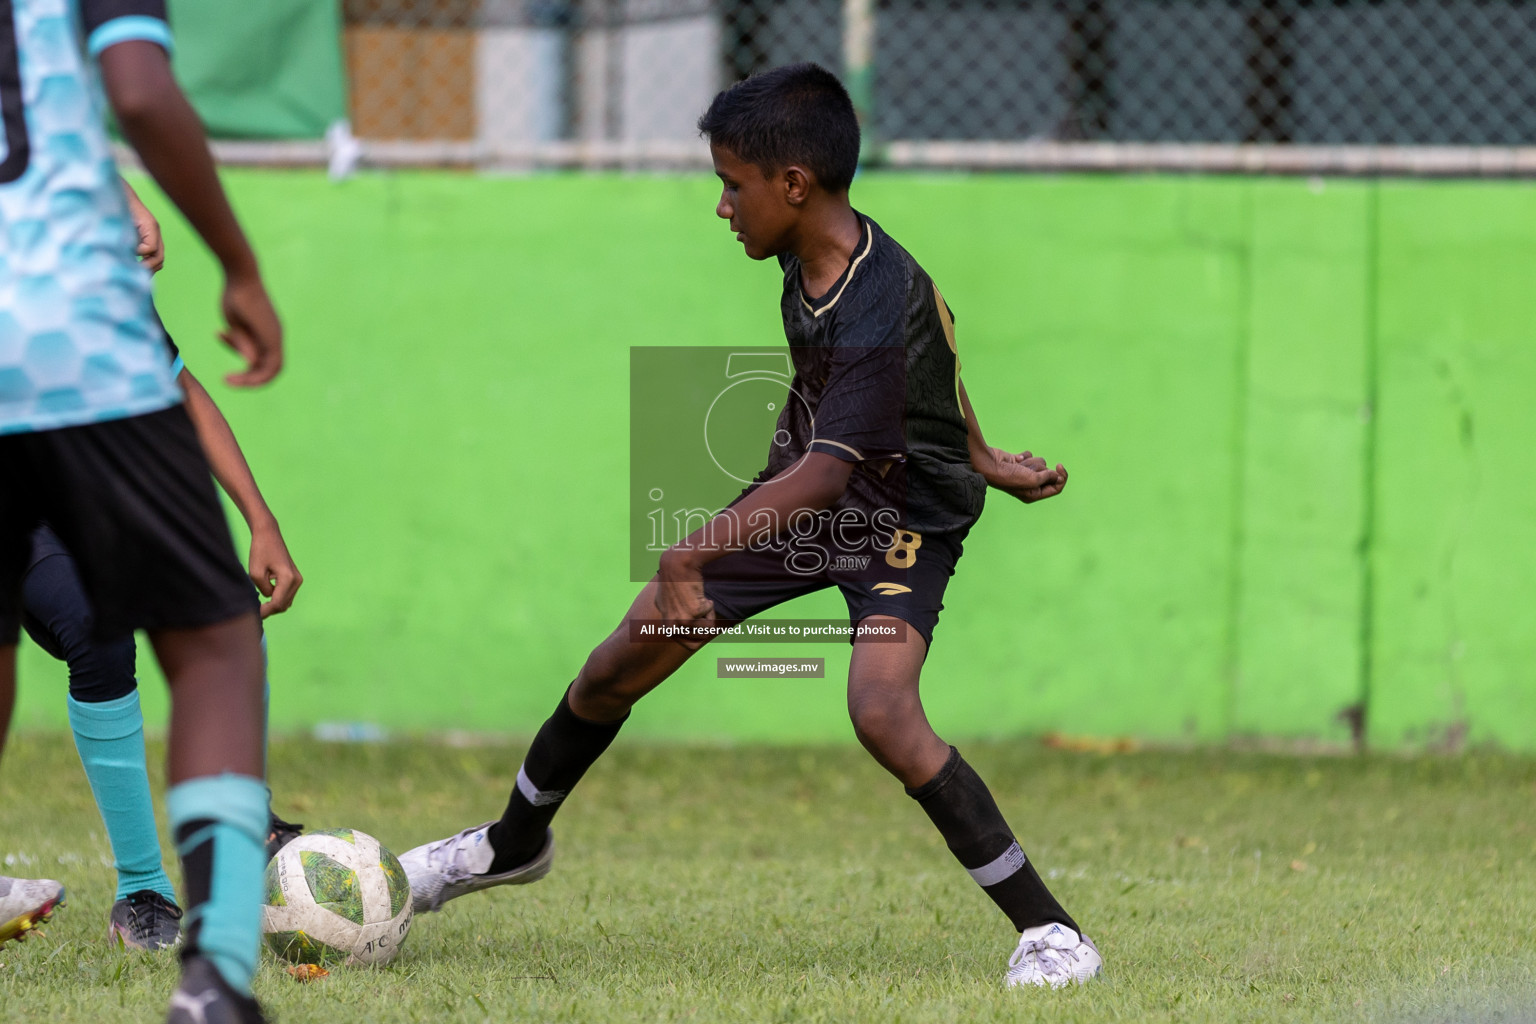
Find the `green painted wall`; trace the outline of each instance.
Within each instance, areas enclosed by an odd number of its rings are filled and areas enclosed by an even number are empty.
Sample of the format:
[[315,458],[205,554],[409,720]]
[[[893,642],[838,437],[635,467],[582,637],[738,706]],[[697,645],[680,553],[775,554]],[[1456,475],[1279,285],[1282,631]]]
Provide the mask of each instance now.
[[1334,185],[1315,190],[1294,181],[1255,185],[1246,350],[1241,354],[1245,412],[1236,439],[1242,500],[1234,525],[1239,556],[1232,585],[1235,645],[1231,726],[1237,734],[1348,738],[1348,724],[1332,716],[1362,699],[1363,618],[1366,601],[1362,547],[1367,511],[1372,238],[1369,220],[1375,193],[1369,186]]
[[[925,674],[925,699],[940,731],[954,737],[1047,732],[1205,742],[1243,735],[1347,741],[1341,708],[1368,701],[1370,740],[1388,746],[1470,741],[1536,749],[1530,558],[1536,515],[1527,446],[1535,435],[1536,189],[1518,184],[1384,183],[1188,178],[870,176],[856,184],[855,199],[924,262],[956,311],[966,383],[991,443],[1033,448],[1073,470],[1065,496],[1030,508],[994,496],[968,543]],[[638,344],[768,344],[779,338],[776,268],[748,262],[712,214],[715,191],[707,177],[368,175],[334,186],[315,173],[232,172],[227,181],[258,246],[289,328],[290,366],[270,390],[247,395],[213,387],[243,440],[308,580],[295,612],[270,622],[276,728],[365,720],[404,730],[531,731],[632,596],[625,556],[628,347]],[[655,738],[849,739],[840,683],[847,648],[828,644],[827,681],[720,682],[708,650],[641,707],[630,731]],[[216,281],[209,262],[167,210],[170,260],[157,285],[164,314],[195,371],[211,384],[234,363],[213,339]],[[24,654],[21,722],[62,724],[62,672],[33,649]],[[836,616],[841,601],[821,594],[790,614]],[[163,688],[146,686],[152,718],[163,714]]]
[[1376,334],[1380,417],[1377,423],[1373,572],[1377,585],[1373,613],[1372,738],[1383,743],[1443,744],[1464,737],[1536,749],[1536,569],[1531,558],[1536,532],[1536,461],[1532,455],[1536,418],[1536,188],[1399,189],[1383,194],[1380,211],[1380,309]]

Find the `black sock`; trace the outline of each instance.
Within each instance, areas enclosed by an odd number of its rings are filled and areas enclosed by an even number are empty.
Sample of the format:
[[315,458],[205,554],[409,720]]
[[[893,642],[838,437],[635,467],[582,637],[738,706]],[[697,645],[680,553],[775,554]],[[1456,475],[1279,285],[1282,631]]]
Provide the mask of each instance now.
[[1051,894],[1019,846],[985,784],[953,746],[948,759],[937,774],[921,787],[906,790],[923,808],[943,836],[949,849],[1019,931],[1051,923],[1059,923],[1078,931],[1078,926]]
[[174,838],[180,853],[185,903],[180,956],[183,962],[201,954],[199,943],[202,921],[199,911],[211,898],[214,844],[211,835],[188,849],[184,845],[205,831],[210,832],[215,823],[210,820],[200,819],[187,822],[175,829]]
[[488,833],[495,855],[487,873],[506,872],[534,858],[544,846],[548,827],[567,794],[616,737],[625,719],[610,723],[591,722],[578,716],[569,708],[568,695],[563,695],[554,713],[543,724],[527,753],[502,819],[493,825]]

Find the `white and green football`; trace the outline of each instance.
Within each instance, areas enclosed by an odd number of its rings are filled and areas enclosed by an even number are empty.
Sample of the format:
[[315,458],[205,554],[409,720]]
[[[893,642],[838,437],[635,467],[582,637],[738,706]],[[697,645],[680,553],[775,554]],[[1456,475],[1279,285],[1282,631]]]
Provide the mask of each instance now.
[[287,843],[269,863],[266,873],[262,928],[267,945],[276,955],[291,962],[322,965],[387,963],[398,953],[410,929],[413,911],[409,881],[398,859],[373,838],[357,830],[339,829],[309,833]]

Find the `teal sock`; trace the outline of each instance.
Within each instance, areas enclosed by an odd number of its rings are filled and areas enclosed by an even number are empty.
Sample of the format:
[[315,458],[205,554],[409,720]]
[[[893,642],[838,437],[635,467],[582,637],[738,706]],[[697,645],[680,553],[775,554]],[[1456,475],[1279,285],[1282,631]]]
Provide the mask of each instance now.
[[[261,744],[263,777],[267,776],[267,750],[269,735],[270,689],[268,671],[269,666],[266,637],[263,630],[260,639],[260,645],[262,660],[262,685],[263,701],[262,724],[262,740]],[[270,789],[268,793],[270,801]]]
[[176,893],[164,868],[147,772],[141,708],[137,691],[118,699],[86,704],[67,697],[68,716],[78,752],[109,838],[117,874],[116,900],[143,890],[152,890],[173,901]]
[[262,780],[248,776],[225,774],[190,779],[170,789],[166,800],[182,863],[187,894],[186,916],[183,921],[184,956],[202,955],[212,962],[230,986],[242,994],[249,994],[257,962],[269,796]]

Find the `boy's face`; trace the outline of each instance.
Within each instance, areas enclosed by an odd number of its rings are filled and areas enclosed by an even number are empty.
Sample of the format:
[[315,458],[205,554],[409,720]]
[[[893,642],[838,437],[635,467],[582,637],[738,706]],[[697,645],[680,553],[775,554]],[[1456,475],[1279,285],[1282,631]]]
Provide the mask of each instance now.
[[790,249],[791,236],[798,219],[799,208],[793,200],[794,186],[783,171],[768,177],[757,165],[742,160],[728,149],[711,144],[711,152],[716,173],[724,186],[716,209],[717,217],[727,220],[750,258],[760,261]]

